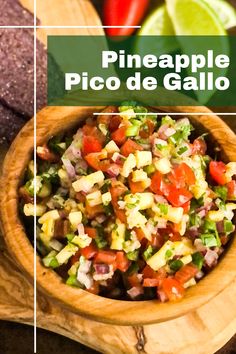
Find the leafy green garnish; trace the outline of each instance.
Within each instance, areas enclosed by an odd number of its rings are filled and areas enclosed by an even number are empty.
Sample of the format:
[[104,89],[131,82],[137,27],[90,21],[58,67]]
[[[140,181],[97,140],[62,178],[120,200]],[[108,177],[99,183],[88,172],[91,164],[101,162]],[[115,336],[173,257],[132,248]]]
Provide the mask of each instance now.
[[204,262],[204,258],[203,255],[199,252],[195,252],[197,253],[192,254],[192,260],[193,264],[195,264],[199,269],[200,271],[202,267]]
[[168,259],[172,257],[173,253],[171,250],[167,250],[165,254],[165,258]]
[[186,146],[182,146],[184,147],[180,147],[178,151],[177,150],[178,155],[181,155],[188,150],[188,147]]
[[214,191],[220,199],[221,199],[225,202],[227,198],[228,191],[227,187],[223,186],[216,186],[215,188],[214,186]]
[[105,234],[103,229],[100,225],[99,227],[96,227],[97,232],[97,236],[96,236],[95,240],[97,247],[101,249],[102,248],[106,247],[107,245],[107,240],[105,238]]
[[175,271],[175,272],[177,271],[184,265],[182,261],[180,260],[175,260],[171,261],[169,265],[171,270]]
[[233,223],[229,220],[224,220],[224,232],[228,234],[232,232],[233,232],[234,228],[234,227]]
[[143,256],[145,260],[147,260],[152,256],[154,251],[151,245],[149,245],[147,249],[144,251]]
[[139,253],[138,250],[134,250],[136,251],[129,252],[126,254],[127,258],[132,261],[136,261],[138,258]]
[[168,211],[168,205],[166,204],[160,204],[159,202],[158,207],[160,210],[160,211],[163,215],[167,215]]

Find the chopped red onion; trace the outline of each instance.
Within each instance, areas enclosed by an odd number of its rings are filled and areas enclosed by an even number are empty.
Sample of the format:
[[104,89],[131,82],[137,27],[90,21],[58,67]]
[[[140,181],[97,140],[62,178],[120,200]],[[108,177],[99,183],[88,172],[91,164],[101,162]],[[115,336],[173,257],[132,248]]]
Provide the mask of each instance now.
[[189,228],[187,234],[188,232],[188,236],[192,239],[194,239],[199,236],[200,232],[196,226],[193,226]]
[[96,221],[100,224],[104,222],[106,219],[107,218],[105,214],[102,214],[96,217]]
[[88,260],[86,260],[81,264],[80,265],[78,269],[78,272],[83,273],[88,273],[90,270],[92,262]]
[[157,293],[159,298],[161,302],[165,302],[168,301],[168,298],[164,291],[160,289],[158,289]]
[[207,212],[206,209],[201,209],[203,210],[199,211],[197,215],[201,218],[205,217]]
[[120,173],[120,169],[121,169],[119,165],[115,164],[112,164],[108,169],[107,171],[106,171],[109,176],[114,177],[118,176]]
[[207,252],[204,257],[206,263],[208,267],[212,267],[216,265],[218,258],[218,254],[214,251],[209,249],[208,251],[207,249]]
[[133,299],[134,299],[140,295],[143,294],[143,289],[140,285],[140,287],[135,287],[137,286],[133,287],[127,291],[128,295]]
[[109,273],[110,270],[109,265],[105,264],[94,264],[94,267],[97,274],[105,274]]
[[220,233],[223,233],[224,231],[224,221],[222,220],[223,221],[216,222],[217,231]]
[[70,160],[66,158],[62,158],[63,166],[64,164],[67,173],[70,178],[73,179],[75,176],[75,169]]
[[84,226],[81,222],[78,226],[78,235],[84,235],[85,233]]
[[207,249],[203,244],[201,240],[202,239],[197,239],[194,241],[194,245],[198,252],[206,252]]
[[164,204],[168,204],[168,203],[165,197],[164,197],[160,195],[156,195],[155,193],[154,198],[157,203]]
[[203,271],[199,271],[195,276],[196,280],[199,280],[203,278],[204,276],[204,275]]
[[168,124],[164,124],[159,128],[158,133],[159,138],[163,140],[167,140],[167,135],[165,134],[166,130],[170,127],[169,126]]
[[174,128],[170,127],[171,128],[167,128],[164,133],[165,133],[166,137],[169,137],[175,134],[176,132],[176,130]]
[[92,287],[93,283],[93,279],[91,275],[89,274],[87,274],[83,272],[78,271],[77,274],[77,279],[79,282],[80,283],[85,286],[86,289],[90,289]]

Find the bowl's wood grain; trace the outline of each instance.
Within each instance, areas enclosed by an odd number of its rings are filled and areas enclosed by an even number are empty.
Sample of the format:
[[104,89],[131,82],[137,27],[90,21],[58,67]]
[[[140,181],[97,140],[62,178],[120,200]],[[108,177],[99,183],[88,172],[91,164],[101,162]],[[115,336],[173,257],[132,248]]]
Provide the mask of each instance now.
[[[55,272],[42,266],[39,258],[37,258],[37,280],[39,288],[52,297],[74,311],[98,321],[122,325],[137,325],[161,322],[179,317],[198,308],[221,292],[233,281],[236,275],[236,240],[235,237],[226,255],[222,258],[219,265],[205,278],[194,287],[189,288],[184,299],[176,303],[169,303],[161,304],[157,301],[128,302],[106,299],[89,293],[85,291],[67,286]],[[33,249],[26,235],[18,214],[18,202],[17,191],[23,172],[33,150],[33,124],[31,120],[22,130],[11,147],[6,157],[3,168],[3,176],[1,182],[1,214],[4,237],[10,252],[24,270],[33,278]],[[75,126],[93,111],[98,110],[94,107],[51,107],[43,110],[37,115],[37,144],[41,144],[53,135]],[[236,161],[236,139],[234,134],[217,116],[196,115],[189,117],[204,127],[220,145],[227,160]],[[189,112],[198,112],[209,112],[206,108],[161,107],[162,111]]]
[[[107,354],[155,354],[159,353],[166,354],[212,354],[221,347],[235,334],[236,322],[236,308],[235,304],[236,290],[236,282],[235,280],[215,297],[212,301],[185,315],[172,320],[156,324],[143,326],[120,326],[101,323],[87,319],[67,310],[63,307],[58,306],[54,301],[43,295],[38,291],[37,296],[37,326],[60,334]],[[14,321],[33,325],[33,286],[19,270],[13,262],[11,257],[2,249],[0,253],[0,319]]]

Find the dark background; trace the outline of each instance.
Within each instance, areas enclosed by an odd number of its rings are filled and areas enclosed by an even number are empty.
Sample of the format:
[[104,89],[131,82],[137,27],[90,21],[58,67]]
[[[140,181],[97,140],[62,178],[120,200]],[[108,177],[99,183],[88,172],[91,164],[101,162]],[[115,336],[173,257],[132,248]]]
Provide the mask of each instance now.
[[[33,354],[33,328],[29,326],[2,321],[0,321],[0,354]],[[95,351],[69,339],[53,333],[38,329],[37,332],[37,354],[99,354]],[[220,350],[217,354],[236,354],[236,336],[227,343],[225,347]],[[231,117],[227,119],[227,123],[236,131],[236,117]],[[99,13],[101,13],[102,0],[92,0],[96,7]],[[230,0],[230,2],[236,6],[236,0]],[[158,1],[152,0],[153,4],[158,3]],[[158,353],[158,347],[156,354]]]

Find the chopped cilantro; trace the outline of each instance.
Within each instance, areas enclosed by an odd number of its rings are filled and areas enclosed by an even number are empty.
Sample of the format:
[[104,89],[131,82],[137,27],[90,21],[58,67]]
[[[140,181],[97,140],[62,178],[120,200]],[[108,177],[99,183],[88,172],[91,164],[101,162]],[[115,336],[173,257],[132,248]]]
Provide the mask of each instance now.
[[180,260],[175,260],[171,261],[169,265],[171,270],[175,271],[175,272],[177,271],[184,265],[182,261]]
[[138,250],[134,250],[136,251],[129,252],[126,254],[127,258],[132,261],[136,261],[138,258],[139,252]]
[[204,258],[203,255],[199,252],[195,252],[197,253],[192,254],[192,260],[193,264],[195,264],[199,269],[200,271],[202,267],[204,262]]
[[214,189],[214,191],[220,199],[221,199],[225,202],[227,198],[227,195],[228,191],[227,187],[223,186],[216,186]]
[[148,260],[153,254],[153,249],[151,245],[149,245],[147,249],[144,251],[143,256],[145,260]]

